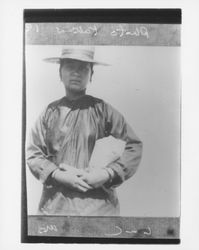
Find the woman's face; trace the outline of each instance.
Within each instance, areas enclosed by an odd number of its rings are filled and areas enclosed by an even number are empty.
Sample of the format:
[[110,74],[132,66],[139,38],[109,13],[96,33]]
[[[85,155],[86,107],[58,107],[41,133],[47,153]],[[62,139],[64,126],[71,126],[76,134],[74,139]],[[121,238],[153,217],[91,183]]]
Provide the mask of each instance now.
[[66,90],[69,91],[78,92],[83,90],[86,89],[88,83],[91,77],[91,65],[89,62],[85,62],[72,59],[65,59],[61,64],[60,69],[60,73],[61,81],[62,81],[64,85]]

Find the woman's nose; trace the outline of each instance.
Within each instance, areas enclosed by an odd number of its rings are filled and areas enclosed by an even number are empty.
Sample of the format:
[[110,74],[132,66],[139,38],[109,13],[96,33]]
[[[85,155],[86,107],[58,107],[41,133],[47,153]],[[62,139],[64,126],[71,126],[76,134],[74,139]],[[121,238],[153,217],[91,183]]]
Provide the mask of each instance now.
[[78,73],[78,75],[81,71],[81,66],[76,65],[73,69],[74,74],[75,73]]

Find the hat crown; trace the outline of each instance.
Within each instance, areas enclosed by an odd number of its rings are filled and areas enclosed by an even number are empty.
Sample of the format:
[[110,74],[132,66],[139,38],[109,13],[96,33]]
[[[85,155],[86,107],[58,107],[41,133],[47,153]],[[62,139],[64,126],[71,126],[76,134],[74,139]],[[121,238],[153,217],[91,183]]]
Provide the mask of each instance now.
[[66,58],[67,58],[67,56],[73,57],[71,56],[82,58],[80,57],[87,58],[89,59],[87,60],[93,60],[94,58],[95,48],[93,47],[79,47],[77,48],[71,47],[67,48],[63,48],[62,51],[61,57]]
[[94,60],[95,48],[93,47],[85,47],[79,46],[77,47],[71,47],[63,48],[62,50],[61,57],[59,58],[64,59],[71,59],[80,60],[84,61],[91,62]]

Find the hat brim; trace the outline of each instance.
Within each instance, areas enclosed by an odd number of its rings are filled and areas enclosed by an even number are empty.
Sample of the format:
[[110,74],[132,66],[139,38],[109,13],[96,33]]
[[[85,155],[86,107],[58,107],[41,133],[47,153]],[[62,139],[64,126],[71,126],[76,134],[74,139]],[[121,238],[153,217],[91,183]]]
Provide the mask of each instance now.
[[43,59],[45,62],[51,63],[55,63],[60,64],[61,60],[70,59],[81,61],[86,62],[93,63],[91,64],[95,65],[110,66],[110,64],[105,63],[93,60],[87,60],[87,59],[85,60],[81,58],[80,60],[80,58],[70,57],[52,57]]

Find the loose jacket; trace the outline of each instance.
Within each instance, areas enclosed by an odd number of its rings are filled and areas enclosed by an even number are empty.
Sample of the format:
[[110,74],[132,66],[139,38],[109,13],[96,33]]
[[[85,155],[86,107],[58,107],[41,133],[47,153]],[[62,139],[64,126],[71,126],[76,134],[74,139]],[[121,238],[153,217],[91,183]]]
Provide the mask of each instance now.
[[[27,144],[27,164],[34,176],[43,183],[43,190],[41,200],[39,206],[39,213],[50,215],[70,215],[103,216],[112,216],[119,215],[119,204],[115,188],[135,173],[140,162],[142,151],[142,143],[125,120],[123,116],[110,105],[102,100],[85,94],[84,96],[75,101],[71,101],[64,97],[50,104],[40,116],[30,134],[30,139]],[[115,175],[111,183],[103,186],[103,187],[90,190],[84,193],[71,189],[54,181],[51,177],[52,172],[58,168],[61,163],[65,163],[79,169],[84,169],[88,168],[90,159],[96,142],[99,139],[110,135],[125,141],[125,148],[121,157],[114,162],[112,162],[106,167],[110,168],[114,171]]]

